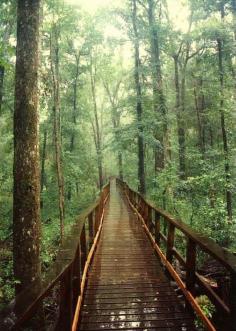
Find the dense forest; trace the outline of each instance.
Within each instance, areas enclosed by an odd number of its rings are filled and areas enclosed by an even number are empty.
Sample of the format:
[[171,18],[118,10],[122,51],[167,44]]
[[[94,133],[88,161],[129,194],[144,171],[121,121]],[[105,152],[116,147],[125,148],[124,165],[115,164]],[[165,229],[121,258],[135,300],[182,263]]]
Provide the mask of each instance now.
[[156,205],[179,218],[232,252],[236,252],[236,206],[235,202],[236,164],[236,0],[143,0],[109,1],[35,0],[29,1],[1,0],[0,5],[0,226],[0,306],[3,307],[37,275],[46,272],[55,258],[59,246],[69,232],[77,216],[94,201],[110,176],[118,176]]

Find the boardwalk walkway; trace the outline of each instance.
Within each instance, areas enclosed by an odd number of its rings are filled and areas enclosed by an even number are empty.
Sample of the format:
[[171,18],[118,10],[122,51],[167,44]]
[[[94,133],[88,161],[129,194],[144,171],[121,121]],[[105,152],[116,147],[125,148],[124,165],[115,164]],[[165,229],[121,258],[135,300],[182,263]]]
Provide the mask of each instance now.
[[82,308],[79,330],[143,330],[184,331],[195,330],[192,317],[186,310],[165,275],[139,220],[135,216],[122,196],[115,182],[112,180],[110,200],[107,205],[103,227],[98,246],[89,272]]

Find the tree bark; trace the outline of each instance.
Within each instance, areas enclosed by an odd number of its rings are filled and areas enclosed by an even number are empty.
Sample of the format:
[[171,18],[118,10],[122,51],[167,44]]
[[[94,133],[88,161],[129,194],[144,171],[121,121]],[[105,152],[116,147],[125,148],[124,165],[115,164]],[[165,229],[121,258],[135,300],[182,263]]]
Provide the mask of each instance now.
[[[94,140],[96,149],[98,166],[99,186],[100,190],[102,189],[103,185],[103,170],[102,149],[102,136],[98,118],[97,102],[96,89],[96,72],[93,74],[92,70],[93,68],[92,57],[91,55],[90,71],[91,87],[93,103],[94,119],[94,123],[92,124],[93,128],[94,136]],[[95,70],[96,71],[96,67]]]
[[[111,117],[115,134],[115,139],[117,143],[118,145],[120,140],[120,139],[119,135],[117,131],[119,130],[120,126],[120,115],[118,111],[117,112],[118,106],[118,102],[117,97],[118,99],[118,93],[121,81],[118,81],[116,85],[114,93],[112,94],[108,84],[105,82],[104,81],[104,86],[106,91],[111,105],[112,111]],[[117,154],[117,158],[119,173],[119,177],[123,182],[123,163],[122,150],[121,152],[120,148]]]
[[182,179],[186,179],[186,143],[185,126],[184,122],[185,106],[186,85],[186,73],[187,61],[185,61],[182,71],[181,76],[180,100],[180,118],[179,139],[179,158],[180,156],[179,164],[179,168],[180,178]]
[[64,181],[62,165],[62,152],[61,129],[60,102],[60,86],[59,63],[59,46],[58,42],[59,36],[59,29],[57,25],[53,22],[50,39],[51,67],[53,82],[53,123],[54,131],[53,129],[54,138],[55,156],[56,168],[58,187],[58,201],[60,224],[60,238],[62,242],[64,234],[65,205],[64,198]]
[[[77,124],[77,96],[78,88],[79,70],[79,58],[76,54],[75,56],[76,64],[76,72],[74,81],[73,86],[73,107],[72,118],[72,122],[74,126]],[[75,144],[75,126],[72,131],[70,147],[70,150],[71,154],[74,150]]]
[[154,111],[156,118],[161,117],[162,126],[161,130],[157,127],[154,134],[155,138],[162,144],[162,148],[159,147],[155,148],[155,171],[157,172],[165,167],[165,163],[171,160],[170,143],[168,133],[167,115],[167,111],[166,102],[163,90],[162,72],[161,68],[160,53],[159,40],[157,31],[156,27],[155,16],[155,4],[153,0],[148,0],[148,14],[149,28],[151,51],[152,74],[153,90],[153,97]]
[[14,276],[17,281],[15,288],[16,296],[22,290],[27,287],[35,280],[40,278],[41,271],[40,262],[40,186],[39,163],[39,146],[38,123],[38,55],[39,33],[39,16],[40,0],[28,1],[18,0],[17,21],[17,39],[16,62],[15,91],[14,130],[14,180],[13,203],[13,262]]
[[228,218],[231,223],[232,219],[232,202],[231,181],[230,167],[229,160],[229,155],[228,140],[226,127],[225,123],[224,104],[224,78],[223,57],[223,43],[222,39],[218,38],[217,40],[218,50],[218,65],[219,71],[220,93],[220,117],[222,136],[224,155],[224,161],[225,159],[224,165],[225,169],[226,189],[226,206]]
[[123,180],[123,161],[122,154],[120,151],[118,154],[118,159],[119,173],[119,177],[122,182]]
[[142,115],[143,110],[142,109],[142,93],[140,77],[140,58],[139,43],[139,39],[137,25],[137,11],[136,0],[132,0],[132,19],[134,35],[134,39],[135,61],[135,75],[134,73],[136,92],[137,101],[136,108],[138,128],[138,173],[139,185],[138,189],[141,194],[145,195],[146,191],[145,177],[144,148],[143,132]]
[[[41,158],[41,188],[41,192],[42,194],[43,190],[45,183],[45,166],[46,156],[47,138],[47,129],[44,129],[43,138],[43,142]],[[40,203],[42,209],[43,206],[43,199],[41,194],[41,198]]]
[[179,70],[178,57],[176,54],[174,57],[175,81],[176,102],[175,105],[176,110],[177,128],[178,135],[179,153],[179,175],[180,179],[184,180],[186,178],[185,157],[185,130],[184,130],[182,117],[181,108],[181,96],[183,99],[183,90],[181,94],[181,92],[179,80]]
[[201,152],[203,160],[205,157],[206,149],[205,124],[204,113],[203,113],[205,109],[205,98],[204,94],[202,90],[203,86],[203,82],[202,77],[195,82],[194,91],[194,96],[195,106],[197,118],[198,138],[198,143],[200,152]]
[[5,67],[2,65],[0,65],[0,112],[1,114],[2,105],[3,97],[3,93],[4,81]]
[[[72,154],[75,148],[75,127],[77,123],[77,96],[78,88],[79,70],[79,57],[75,52],[76,69],[74,81],[73,86],[73,102],[72,121],[73,127],[70,142],[70,153]],[[69,181],[68,186],[68,190],[67,197],[70,202],[72,195],[72,185],[71,181]]]
[[232,7],[233,21],[234,37],[235,41],[236,39],[236,0],[232,0],[232,4],[231,5]]
[[[183,62],[179,61],[179,57],[182,46],[181,44],[178,54],[174,55],[175,74],[176,96],[176,104],[179,110],[178,113],[178,131],[179,153],[179,174],[180,178],[184,180],[187,176],[186,169],[186,132],[185,123],[184,118],[185,120],[186,85],[186,73],[188,61],[192,58],[200,51],[193,52],[190,56],[190,43],[186,41],[186,53],[183,57]],[[191,14],[189,25],[189,34],[191,29],[192,23],[192,16]],[[179,69],[180,68],[181,77],[179,80]]]
[[[175,73],[175,80],[176,100],[177,122],[178,132],[179,154],[179,177],[184,180],[187,176],[186,171],[186,146],[185,127],[185,123],[184,118],[185,114],[185,105],[186,83],[186,72],[188,61],[198,53],[198,50],[190,55],[190,47],[191,45],[189,41],[186,41],[186,54],[182,56],[183,58],[181,62],[180,56],[184,42],[182,41],[179,48],[178,52],[173,56],[174,61]],[[191,12],[189,23],[188,34],[190,33],[192,24],[192,18],[193,16]],[[180,70],[181,75],[179,75],[179,68]]]
[[[1,53],[2,51],[2,56],[6,55],[7,52],[6,49],[9,43],[9,40],[12,32],[13,26],[13,22],[14,18],[12,14],[12,18],[6,22],[5,23],[5,32],[4,30],[2,41],[1,39],[2,44],[2,48]],[[1,64],[0,67],[0,114],[1,112],[3,99],[4,87],[5,68],[4,64]],[[12,6],[13,8],[13,4],[12,2]]]

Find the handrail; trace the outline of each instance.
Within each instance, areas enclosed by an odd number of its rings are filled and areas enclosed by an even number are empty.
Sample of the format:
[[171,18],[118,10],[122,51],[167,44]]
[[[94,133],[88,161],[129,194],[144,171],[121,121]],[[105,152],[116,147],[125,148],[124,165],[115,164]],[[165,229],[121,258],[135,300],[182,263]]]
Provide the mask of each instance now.
[[[180,220],[177,220],[166,212],[156,207],[152,204],[144,199],[142,195],[132,189],[123,181],[117,179],[118,183],[123,190],[132,208],[141,220],[146,231],[151,241],[163,264],[171,276],[180,287],[187,300],[195,311],[197,315],[201,318],[207,330],[216,330],[212,323],[206,317],[195,299],[197,287],[200,287],[203,293],[208,297],[222,317],[223,323],[221,331],[236,331],[236,258],[233,254],[222,248],[212,240],[201,234],[196,232],[189,226]],[[219,294],[207,283],[205,278],[200,273],[197,269],[197,249],[208,254],[226,268],[230,278],[230,290],[228,300],[221,298]],[[175,228],[182,232],[187,240],[186,247],[186,258],[184,258],[175,246]],[[175,258],[184,269],[186,273],[185,279],[181,279],[175,269],[173,262]],[[166,237],[161,231],[161,222],[165,223],[167,230]],[[162,242],[167,249],[164,253],[160,246]]]
[[[28,325],[37,311],[41,314],[39,323],[43,323],[43,310],[44,300],[53,297],[53,300],[58,303],[55,310],[57,311],[55,330],[60,330],[62,325],[64,331],[71,330],[74,314],[78,298],[80,294],[82,277],[89,251],[92,246],[95,239],[104,215],[104,208],[110,192],[110,182],[102,190],[99,199],[79,216],[74,226],[72,226],[70,235],[66,237],[57,255],[56,260],[46,275],[45,279],[41,280],[37,279],[27,288],[18,295],[9,306],[2,311],[0,315],[0,327],[1,331],[9,330],[18,330],[26,324]],[[37,321],[32,322],[37,324]]]

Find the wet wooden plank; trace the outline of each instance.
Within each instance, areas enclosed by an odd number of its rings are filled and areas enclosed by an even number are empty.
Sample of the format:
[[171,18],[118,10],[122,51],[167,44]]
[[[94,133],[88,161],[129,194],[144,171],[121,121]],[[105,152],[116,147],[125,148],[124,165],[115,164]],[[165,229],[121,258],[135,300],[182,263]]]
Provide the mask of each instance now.
[[[138,279],[131,279],[126,281],[128,282],[119,282],[119,280],[115,281],[115,280],[111,281],[108,285],[105,280],[101,280],[97,282],[92,282],[92,278],[87,285],[87,290],[90,291],[95,290],[95,289],[99,291],[100,290],[108,291],[108,289],[111,289],[111,291],[124,291],[128,290],[133,291],[137,291],[141,290],[146,291],[150,290],[161,289],[159,290],[166,288],[176,289],[176,286],[170,287],[170,284],[164,282],[160,280],[160,282],[156,282],[150,281],[150,279],[149,278],[145,284],[145,280],[144,278],[144,282],[139,282]],[[172,283],[173,285],[176,283]]]
[[139,297],[153,295],[155,296],[162,293],[168,293],[172,295],[173,295],[173,289],[166,286],[162,286],[164,287],[150,288],[143,289],[141,288],[137,289],[139,288],[124,289],[122,288],[114,290],[108,288],[107,290],[91,290],[87,289],[86,293],[86,297],[107,297],[125,297],[127,296],[131,298],[132,297]]
[[115,309],[113,305],[106,309],[95,309],[88,307],[85,310],[85,306],[81,317],[89,315],[96,316],[102,316],[100,315],[107,316],[116,316],[123,315],[127,316],[132,315],[146,314],[147,315],[152,314],[175,313],[179,313],[184,312],[184,308],[180,305],[171,304],[173,305],[163,306],[165,305],[160,305],[160,307],[146,307],[130,308],[124,307]]
[[83,309],[96,310],[101,310],[106,309],[106,310],[112,307],[112,309],[117,309],[121,310],[125,308],[130,309],[135,309],[152,308],[169,307],[180,304],[181,306],[180,302],[177,297],[173,298],[170,300],[161,300],[153,302],[134,302],[126,303],[125,305],[122,303],[102,303],[84,304]]
[[168,302],[172,301],[173,297],[173,294],[165,294],[163,293],[162,295],[145,297],[127,297],[119,298],[121,297],[109,298],[92,298],[92,299],[85,297],[84,304],[105,304],[103,303],[110,304],[121,304],[125,305],[139,303],[147,303],[164,302]]
[[133,330],[137,329],[141,329],[144,330],[147,328],[156,328],[157,331],[159,327],[160,328],[181,327],[193,327],[193,323],[192,320],[188,319],[180,318],[182,319],[175,319],[150,321],[142,320],[141,321],[135,320],[131,322],[115,322],[111,321],[107,323],[81,323],[80,327],[80,331],[85,330],[91,330],[95,329],[100,330],[126,329],[128,328]]
[[81,314],[80,324],[78,330],[158,330],[192,331],[195,330],[192,316],[186,310],[181,299],[178,296],[166,277],[150,243],[147,238],[142,226],[128,206],[121,195],[114,182],[112,182],[110,200],[106,211],[103,228],[98,246],[91,266],[88,275],[87,284]]
[[108,323],[112,321],[113,322],[120,322],[141,321],[159,321],[172,320],[181,319],[181,320],[186,318],[186,314],[182,312],[172,312],[171,316],[168,312],[165,313],[153,313],[149,314],[145,313],[134,314],[130,314],[108,315],[101,315],[103,316],[95,315],[93,314],[92,316],[86,315],[88,316],[82,316],[81,324],[90,323]]

